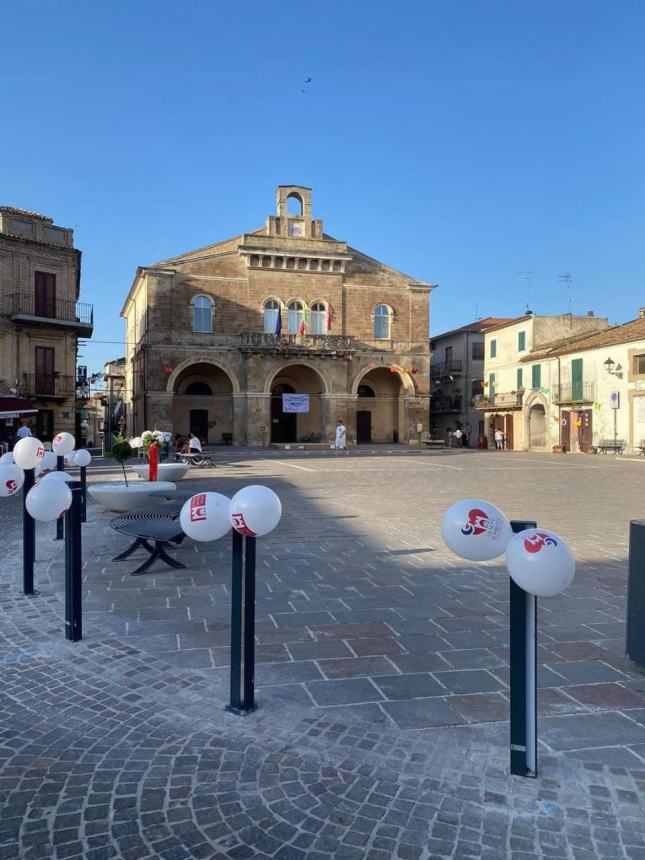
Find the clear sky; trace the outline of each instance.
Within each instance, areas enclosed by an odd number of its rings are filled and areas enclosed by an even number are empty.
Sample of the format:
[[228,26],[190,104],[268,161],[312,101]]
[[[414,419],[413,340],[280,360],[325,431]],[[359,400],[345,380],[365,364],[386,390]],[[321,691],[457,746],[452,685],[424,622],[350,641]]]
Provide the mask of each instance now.
[[633,317],[645,300],[645,111],[645,4],[640,0],[459,0],[218,2],[212,0],[25,0],[3,4],[1,22],[0,203],[41,211],[73,229],[83,255],[82,299],[95,304],[95,342],[84,348],[82,361],[93,371],[124,351],[122,322],[118,314],[137,267],[261,226],[274,208],[274,186],[295,183],[313,187],[314,214],[324,219],[326,232],[420,279],[441,285],[432,295],[433,334],[483,315],[516,315],[526,307],[526,286],[519,272],[532,271],[530,306],[537,313],[567,312],[567,295],[558,274],[573,274],[573,312],[595,311],[617,323]]

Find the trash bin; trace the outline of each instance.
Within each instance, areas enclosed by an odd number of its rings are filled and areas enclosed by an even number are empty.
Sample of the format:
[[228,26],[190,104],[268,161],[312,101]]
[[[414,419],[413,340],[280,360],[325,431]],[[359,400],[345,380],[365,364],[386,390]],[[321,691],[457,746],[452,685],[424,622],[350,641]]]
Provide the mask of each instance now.
[[630,524],[627,608],[626,643],[626,652],[628,657],[641,668],[645,669],[645,625],[642,621],[645,617],[645,520],[631,520]]
[[399,434],[397,430],[393,430],[393,440],[392,440],[394,444],[398,444],[399,440]]

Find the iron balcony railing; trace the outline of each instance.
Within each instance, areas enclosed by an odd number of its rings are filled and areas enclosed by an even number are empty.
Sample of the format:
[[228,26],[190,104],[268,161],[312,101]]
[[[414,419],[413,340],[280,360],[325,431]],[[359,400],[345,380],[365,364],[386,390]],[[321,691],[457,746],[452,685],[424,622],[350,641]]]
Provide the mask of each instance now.
[[279,334],[256,332],[244,332],[239,335],[240,346],[244,349],[251,351],[321,351],[325,352],[348,351],[355,349],[354,338],[346,336],[325,334],[321,335],[303,334]]
[[431,398],[430,408],[432,413],[460,413],[462,410],[462,404],[463,402],[461,397],[440,397],[438,398]]
[[50,296],[36,298],[34,294],[16,293],[8,296],[6,301],[5,312],[12,317],[27,317],[45,321],[68,323],[75,326],[93,327],[93,304],[60,299]]
[[73,396],[75,392],[75,379],[71,376],[64,376],[53,373],[37,373],[33,374],[23,374],[23,382],[20,392],[22,396],[65,398]]
[[456,374],[460,374],[462,371],[462,360],[453,360],[445,362],[432,363],[431,368],[431,374],[433,378],[444,376],[444,377]]
[[595,386],[593,381],[586,381],[588,382],[568,383],[554,386],[554,400],[556,404],[594,402],[595,396]]
[[473,404],[475,408],[481,410],[522,408],[522,393],[515,391],[510,392],[496,392],[492,394],[477,395],[473,399]]

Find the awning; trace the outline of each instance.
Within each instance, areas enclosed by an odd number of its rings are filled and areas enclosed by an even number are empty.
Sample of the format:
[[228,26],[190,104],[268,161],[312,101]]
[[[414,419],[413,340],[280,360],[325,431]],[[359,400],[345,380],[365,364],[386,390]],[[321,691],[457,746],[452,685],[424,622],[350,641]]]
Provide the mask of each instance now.
[[10,419],[17,418],[24,415],[37,414],[38,410],[27,400],[19,398],[4,398],[0,397],[0,419]]

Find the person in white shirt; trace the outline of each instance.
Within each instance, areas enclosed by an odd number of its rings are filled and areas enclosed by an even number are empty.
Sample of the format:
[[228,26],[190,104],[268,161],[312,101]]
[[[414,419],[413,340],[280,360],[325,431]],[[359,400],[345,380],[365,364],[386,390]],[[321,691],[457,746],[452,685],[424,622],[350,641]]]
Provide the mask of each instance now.
[[202,446],[199,438],[195,434],[191,432],[189,436],[189,440],[188,444],[190,453],[202,453]]
[[23,421],[20,427],[17,432],[17,438],[21,439],[32,436],[31,430],[27,421]]
[[336,451],[341,450],[345,450],[346,455],[348,452],[346,445],[346,429],[343,422],[340,418],[337,424],[335,440],[335,445]]
[[463,434],[462,430],[458,427],[452,434],[455,441],[455,444],[458,448],[461,444],[461,442]]

